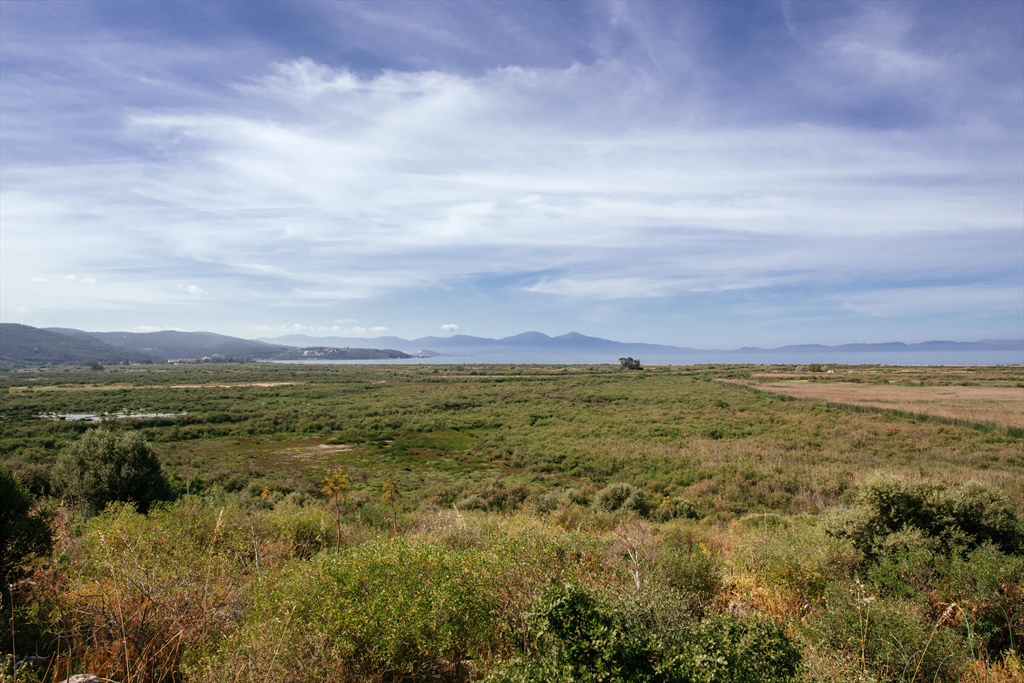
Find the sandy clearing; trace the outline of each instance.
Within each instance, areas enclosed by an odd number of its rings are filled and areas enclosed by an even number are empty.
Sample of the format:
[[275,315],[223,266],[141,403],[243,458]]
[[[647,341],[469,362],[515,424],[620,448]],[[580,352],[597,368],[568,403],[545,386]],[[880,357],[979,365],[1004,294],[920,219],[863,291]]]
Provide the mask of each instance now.
[[310,446],[292,449],[274,451],[270,452],[275,455],[288,455],[291,459],[306,462],[317,462],[323,456],[336,454],[352,450],[357,446],[354,444],[319,444],[321,445]]

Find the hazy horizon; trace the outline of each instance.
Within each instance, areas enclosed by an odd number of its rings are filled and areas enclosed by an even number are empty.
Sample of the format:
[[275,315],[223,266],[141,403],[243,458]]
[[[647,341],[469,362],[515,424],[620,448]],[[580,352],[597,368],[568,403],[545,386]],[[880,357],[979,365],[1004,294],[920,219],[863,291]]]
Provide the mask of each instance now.
[[703,348],[1024,338],[1024,4],[1017,2],[830,3],[776,2],[393,3],[63,2],[0,2],[0,320],[28,325],[114,331],[203,330],[249,339],[299,334],[361,338],[466,335],[497,339],[534,329],[554,337],[570,331],[610,340]]

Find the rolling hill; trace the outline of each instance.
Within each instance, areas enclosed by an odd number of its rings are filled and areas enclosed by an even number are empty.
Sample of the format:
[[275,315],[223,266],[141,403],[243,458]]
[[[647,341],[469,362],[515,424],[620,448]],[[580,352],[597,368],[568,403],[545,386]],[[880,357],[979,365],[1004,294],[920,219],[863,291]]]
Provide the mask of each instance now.
[[167,359],[194,358],[202,358],[219,354],[227,357],[264,359],[287,348],[281,345],[249,340],[207,332],[185,332],[170,330],[145,333],[121,332],[84,332],[62,328],[49,328],[72,336],[85,335],[109,345]]
[[62,364],[95,361],[102,363],[125,362],[152,362],[156,359],[151,355],[106,344],[83,333],[71,330],[67,334],[14,323],[0,323],[0,362],[7,364],[38,364],[53,363]]

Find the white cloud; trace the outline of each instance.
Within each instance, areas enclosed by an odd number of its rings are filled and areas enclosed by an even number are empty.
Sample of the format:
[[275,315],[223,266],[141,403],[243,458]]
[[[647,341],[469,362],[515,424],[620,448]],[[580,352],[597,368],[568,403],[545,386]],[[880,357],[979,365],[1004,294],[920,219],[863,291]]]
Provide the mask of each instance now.
[[989,313],[996,312],[1019,313],[1024,296],[1019,283],[985,283],[954,286],[911,287],[882,289],[844,296],[838,299],[843,309],[878,317],[898,317],[918,315]]
[[20,307],[15,308],[15,311],[20,314],[28,313],[28,309],[24,307]]
[[34,277],[29,280],[32,282],[46,282],[48,278],[40,277]]
[[388,331],[388,328],[383,326],[376,326],[374,327],[356,327],[352,328],[353,332],[360,335],[368,333],[374,333],[379,334]]
[[459,329],[459,325],[455,324],[444,324],[439,328],[448,332],[457,332]]
[[[1020,230],[1020,156],[1019,140],[993,123],[980,138],[964,123],[888,129],[769,117],[738,121],[722,103],[672,99],[648,74],[611,59],[559,69],[503,67],[471,77],[434,71],[355,74],[302,59],[277,65],[267,76],[185,108],[136,108],[119,135],[136,143],[140,154],[91,163],[4,165],[4,289],[9,275],[86,269],[102,278],[89,292],[51,292],[44,286],[27,301],[35,308],[59,306],[179,303],[173,283],[217,276],[217,299],[292,309],[347,301],[343,310],[373,318],[361,304],[387,295],[458,286],[475,278],[496,276],[513,291],[599,300],[786,286],[813,288],[828,279],[854,281],[933,272],[971,275],[1019,269],[1019,250],[960,244]],[[907,46],[908,27],[867,13],[856,28],[813,41],[834,62],[878,82],[935,81],[945,62]],[[842,304],[855,311],[883,310],[867,295],[855,295]],[[205,294],[197,285],[176,285],[181,293]],[[385,327],[355,327],[357,333],[384,333]],[[335,320],[331,330],[358,323],[352,318]],[[616,22],[634,27],[622,6]],[[147,161],[159,149],[161,163]]]
[[551,280],[545,279],[523,289],[530,292],[602,299],[610,299],[644,297],[657,297],[668,293],[673,289],[677,289],[671,282],[639,277],[628,278],[602,278],[590,279],[562,278]]
[[178,327],[162,326],[153,326],[141,325],[135,327],[136,331],[144,333],[162,331],[184,331],[183,329]]

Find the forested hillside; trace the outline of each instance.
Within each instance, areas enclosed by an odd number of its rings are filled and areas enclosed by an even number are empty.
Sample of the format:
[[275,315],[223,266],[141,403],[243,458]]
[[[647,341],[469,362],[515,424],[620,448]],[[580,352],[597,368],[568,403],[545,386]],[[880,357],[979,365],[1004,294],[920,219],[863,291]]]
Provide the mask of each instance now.
[[49,363],[60,364],[96,361],[101,363],[142,362],[152,362],[155,356],[113,346],[81,334],[64,334],[13,323],[0,323],[0,361],[4,364],[44,364]]

